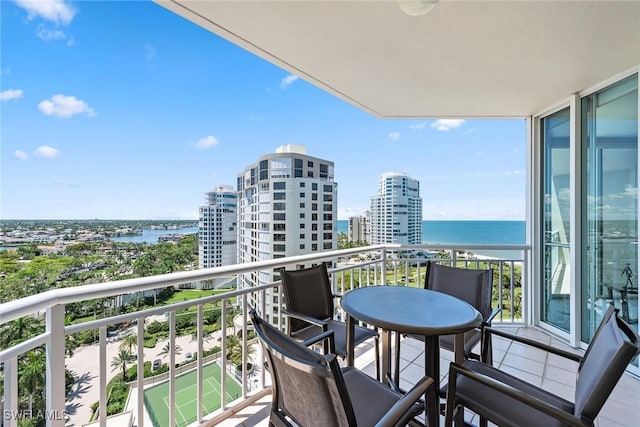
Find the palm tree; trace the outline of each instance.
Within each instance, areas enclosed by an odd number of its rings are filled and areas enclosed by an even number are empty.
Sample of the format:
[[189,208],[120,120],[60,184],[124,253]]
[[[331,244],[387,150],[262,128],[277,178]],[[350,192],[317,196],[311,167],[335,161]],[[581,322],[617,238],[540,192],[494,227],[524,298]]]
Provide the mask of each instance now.
[[[242,340],[234,335],[232,335],[227,338],[227,359],[231,361],[236,367],[241,368],[242,364],[242,357],[243,351]],[[248,345],[245,350],[247,357],[247,361],[251,355],[255,354],[255,346]]]
[[127,365],[134,362],[135,358],[130,351],[125,348],[120,348],[117,355],[113,359],[111,365],[113,370],[122,369],[123,377],[123,381],[126,381],[126,375]]
[[26,353],[26,358],[23,358],[19,368],[19,373],[18,377],[22,387],[29,393],[29,410],[32,410],[34,396],[38,395],[44,391],[46,366],[44,351],[32,350]]
[[8,347],[32,337],[37,334],[44,332],[44,327],[42,322],[34,317],[28,316],[24,316],[10,322],[3,324],[0,333],[0,348],[4,348]]
[[119,346],[120,349],[127,349],[131,354],[133,351],[133,347],[134,349],[137,345],[137,336],[132,334],[124,336]]
[[[161,351],[158,355],[162,357],[164,359],[168,354],[169,356],[171,349],[168,341],[164,346]],[[174,350],[174,354],[178,355],[182,353],[182,351],[181,346],[176,344]]]

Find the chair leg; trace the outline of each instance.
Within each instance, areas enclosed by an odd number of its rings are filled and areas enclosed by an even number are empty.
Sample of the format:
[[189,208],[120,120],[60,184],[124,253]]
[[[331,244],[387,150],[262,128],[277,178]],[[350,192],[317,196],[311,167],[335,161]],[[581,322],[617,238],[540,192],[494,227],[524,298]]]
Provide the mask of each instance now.
[[395,380],[398,385],[400,382],[400,334],[399,332],[395,332],[395,355],[394,374]]
[[381,381],[380,368],[381,370],[380,365],[381,365],[380,360],[380,358],[379,337],[375,337],[374,339],[375,343],[375,359],[376,377],[377,381]]

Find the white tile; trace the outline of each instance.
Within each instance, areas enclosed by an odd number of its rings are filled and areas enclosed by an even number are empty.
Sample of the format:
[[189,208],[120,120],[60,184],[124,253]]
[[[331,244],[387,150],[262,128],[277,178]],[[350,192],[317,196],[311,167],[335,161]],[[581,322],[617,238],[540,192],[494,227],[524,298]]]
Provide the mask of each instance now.
[[500,366],[501,369],[507,366],[541,377],[543,376],[545,364],[541,362],[535,361],[519,355],[508,352],[505,356],[501,365]]

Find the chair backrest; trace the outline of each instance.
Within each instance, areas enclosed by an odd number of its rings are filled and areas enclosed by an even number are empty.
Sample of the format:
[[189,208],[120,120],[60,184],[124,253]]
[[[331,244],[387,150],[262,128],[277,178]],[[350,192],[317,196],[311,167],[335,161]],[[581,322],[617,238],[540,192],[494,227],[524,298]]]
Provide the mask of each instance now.
[[610,394],[629,364],[639,351],[639,337],[626,322],[618,317],[618,309],[610,306],[605,313],[602,320],[591,341],[579,366],[575,392],[575,410],[574,415],[590,420],[594,420]]
[[446,266],[432,261],[427,262],[427,270],[425,280],[425,289],[433,290],[451,295],[467,302],[477,309],[485,319],[491,311],[492,278],[493,279],[492,269],[470,269]]
[[[280,274],[282,282],[282,287],[285,299],[285,304],[289,310],[310,316],[322,320],[328,319],[333,317],[334,307],[333,295],[327,269],[325,264],[318,264],[320,265],[304,269],[288,271],[284,269],[280,269]],[[293,318],[289,318],[289,331],[294,332],[304,327],[309,326],[309,324]]]
[[260,318],[255,311],[251,309],[250,316],[267,358],[268,367],[272,378],[273,396],[272,411],[278,414],[283,413],[299,425],[325,425],[350,426],[356,423],[353,408],[335,354],[324,356],[309,349],[278,330]]

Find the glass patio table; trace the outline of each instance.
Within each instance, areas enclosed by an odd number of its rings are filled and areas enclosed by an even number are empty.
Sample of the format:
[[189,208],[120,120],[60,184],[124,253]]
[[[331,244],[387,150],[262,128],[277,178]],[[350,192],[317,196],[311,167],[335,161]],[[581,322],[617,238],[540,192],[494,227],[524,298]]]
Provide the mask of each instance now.
[[[352,366],[354,362],[353,339],[355,319],[377,327],[381,328],[382,351],[381,364],[381,377],[384,382],[391,371],[391,332],[421,335],[425,336],[425,375],[431,377],[438,385],[440,378],[439,335],[455,335],[455,360],[459,363],[463,361],[464,332],[480,326],[482,321],[482,316],[475,308],[466,302],[452,296],[435,291],[418,288],[398,286],[372,286],[355,289],[342,296],[341,306],[347,314],[347,365]],[[427,424],[431,427],[439,426],[439,399],[425,398]]]

